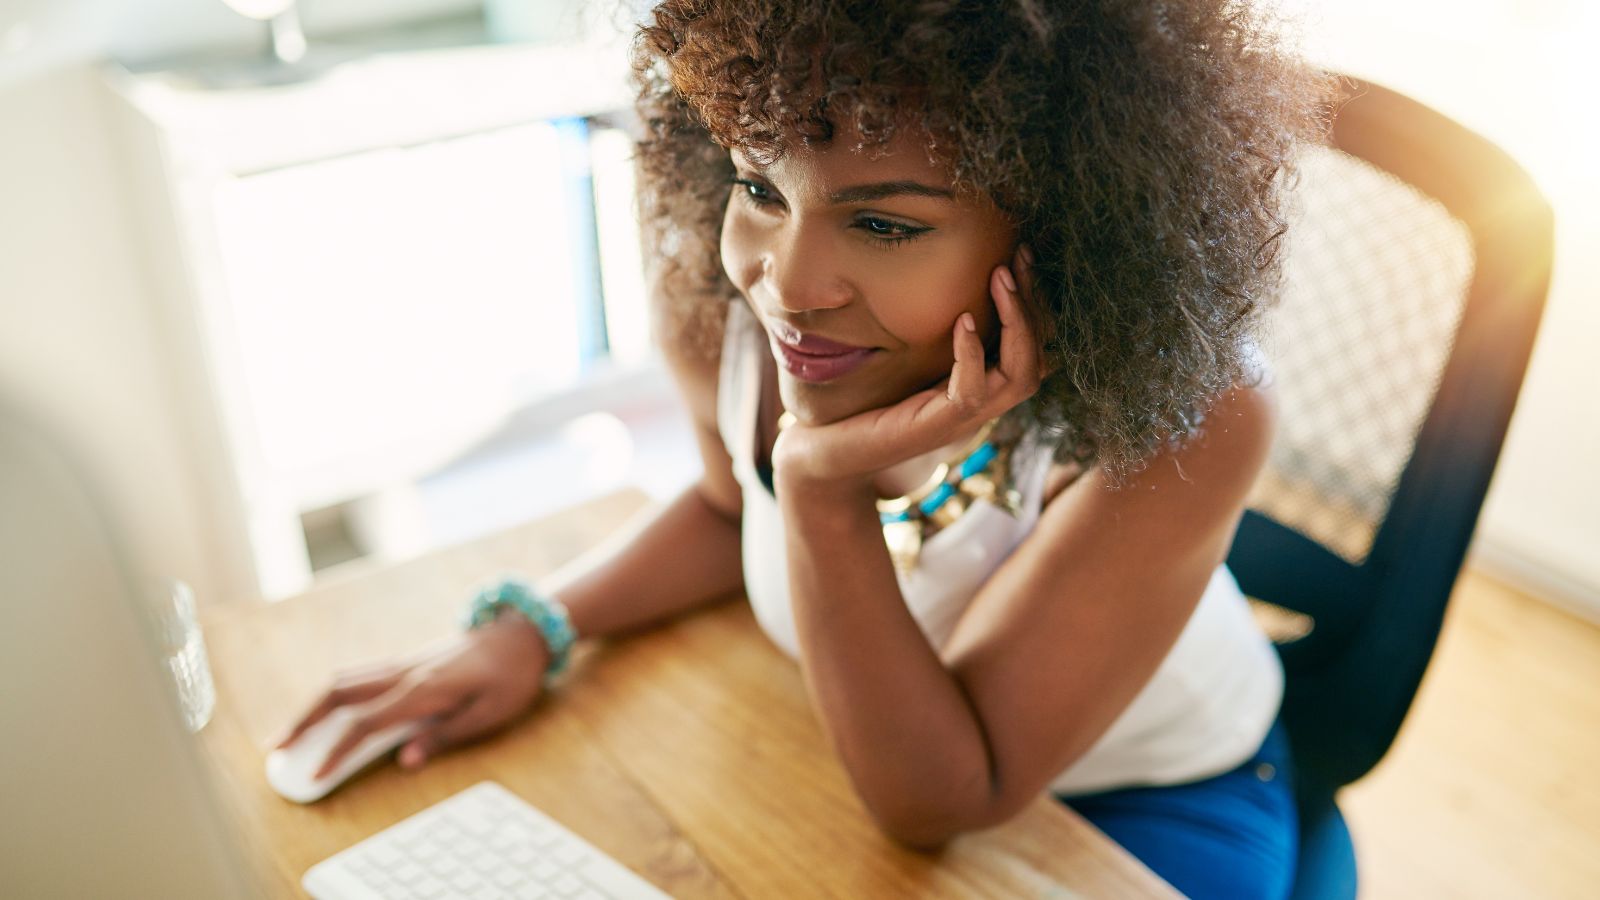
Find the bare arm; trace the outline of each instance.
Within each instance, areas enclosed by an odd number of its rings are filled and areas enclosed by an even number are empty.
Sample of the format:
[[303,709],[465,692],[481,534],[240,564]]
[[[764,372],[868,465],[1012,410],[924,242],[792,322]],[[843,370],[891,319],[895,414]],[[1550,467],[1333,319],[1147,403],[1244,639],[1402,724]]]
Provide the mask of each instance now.
[[885,549],[870,493],[839,491],[780,475],[795,612],[807,680],[825,724],[865,804],[888,834],[913,847],[936,847],[959,832],[993,825],[1012,816],[1093,745],[1149,679],[1180,633],[1230,543],[1252,478],[1265,457],[1273,416],[1270,400],[1258,390],[1238,389],[1214,407],[1211,432],[1186,450],[1164,453],[1124,489],[1115,491],[1099,477],[1079,478],[1046,506],[1034,531],[981,587],[941,653],[930,647],[905,606]]
[[650,625],[741,591],[740,522],[714,506],[702,481],[687,488],[665,507],[634,524],[621,534],[543,580],[540,587],[560,598],[569,608],[575,630],[582,637],[603,637]]

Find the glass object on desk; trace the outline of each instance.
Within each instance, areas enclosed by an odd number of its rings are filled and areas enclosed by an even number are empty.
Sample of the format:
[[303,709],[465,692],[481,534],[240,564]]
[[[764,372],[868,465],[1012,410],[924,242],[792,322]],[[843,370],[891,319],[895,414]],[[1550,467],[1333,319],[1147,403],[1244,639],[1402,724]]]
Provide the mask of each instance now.
[[299,62],[306,54],[306,41],[300,26],[296,0],[222,0],[230,9],[243,16],[268,23],[272,55],[281,63],[290,64]]
[[295,84],[315,79],[361,55],[355,48],[331,46],[323,42],[310,48],[300,22],[297,0],[222,0],[223,4],[239,15],[262,23],[264,27],[264,44],[260,52],[241,57],[231,52],[200,54],[188,70],[174,73],[206,89],[217,90],[247,89]]
[[185,582],[172,578],[151,578],[143,586],[144,612],[150,623],[161,660],[173,677],[175,690],[187,727],[191,733],[200,731],[211,718],[215,705],[215,689],[192,591]]

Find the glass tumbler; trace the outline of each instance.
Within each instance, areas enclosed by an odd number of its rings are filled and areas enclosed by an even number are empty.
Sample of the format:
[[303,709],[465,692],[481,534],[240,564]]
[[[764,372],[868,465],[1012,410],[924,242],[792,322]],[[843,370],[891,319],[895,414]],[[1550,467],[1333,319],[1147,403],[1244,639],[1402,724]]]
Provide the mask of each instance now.
[[166,667],[172,675],[178,700],[190,733],[199,732],[211,718],[215,704],[215,689],[191,588],[183,581],[173,578],[153,578],[146,583],[144,610],[152,625],[159,652]]

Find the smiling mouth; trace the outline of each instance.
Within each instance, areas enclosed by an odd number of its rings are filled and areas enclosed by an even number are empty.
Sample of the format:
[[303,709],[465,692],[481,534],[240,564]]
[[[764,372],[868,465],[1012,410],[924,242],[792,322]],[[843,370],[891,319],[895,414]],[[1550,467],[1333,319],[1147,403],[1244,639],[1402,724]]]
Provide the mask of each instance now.
[[843,351],[827,352],[808,352],[783,341],[774,336],[771,342],[775,357],[785,371],[801,380],[813,383],[824,383],[844,376],[861,367],[878,351],[874,348],[862,348],[825,342],[832,347],[844,347]]
[[803,331],[781,320],[769,319],[767,323],[771,334],[779,343],[811,356],[829,356],[874,348],[842,342]]

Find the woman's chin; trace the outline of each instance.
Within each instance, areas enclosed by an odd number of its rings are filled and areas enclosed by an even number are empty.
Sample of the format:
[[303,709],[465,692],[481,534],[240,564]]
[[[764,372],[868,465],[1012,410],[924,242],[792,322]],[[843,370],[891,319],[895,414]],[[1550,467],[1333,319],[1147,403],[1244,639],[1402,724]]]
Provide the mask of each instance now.
[[785,410],[792,413],[797,423],[808,426],[821,426],[843,420],[873,407],[872,399],[863,397],[859,389],[835,383],[812,383],[780,373],[779,389]]
[[925,386],[921,380],[906,384],[902,378],[882,373],[865,374],[860,372],[836,380],[818,383],[799,378],[780,369],[778,375],[779,391],[785,410],[792,413],[797,423],[809,426],[827,425],[871,410],[891,407],[919,391]]

